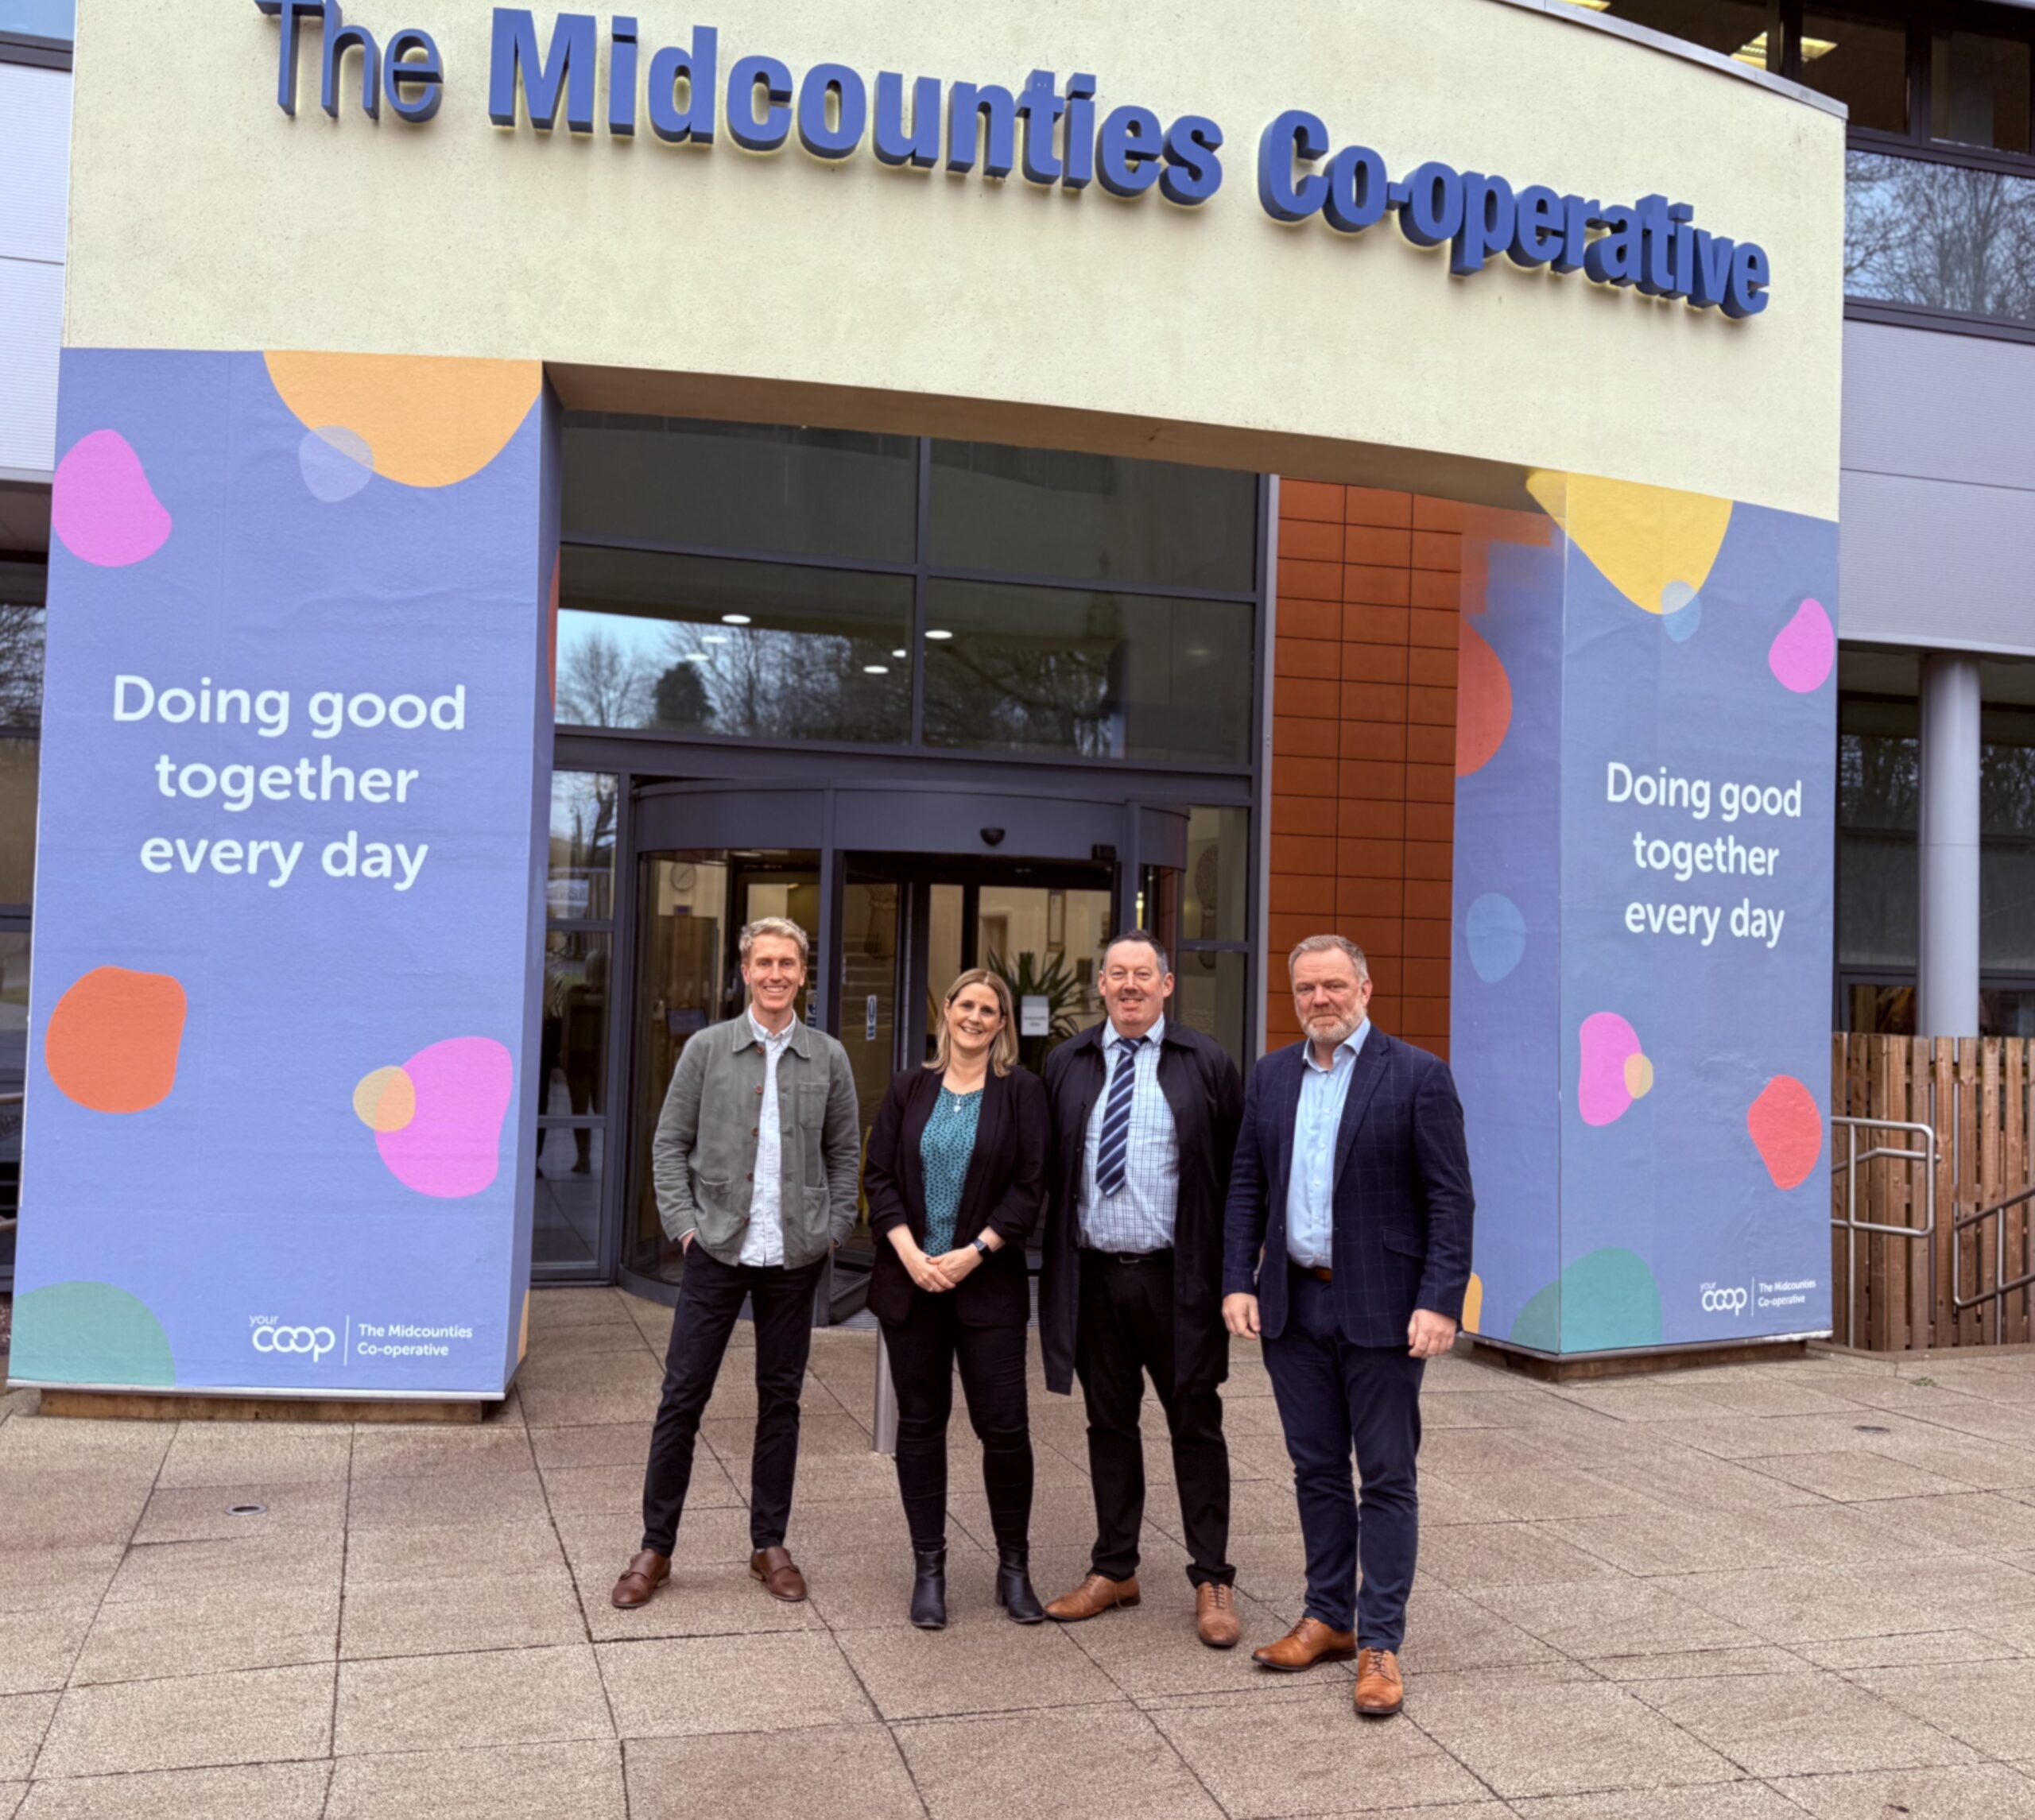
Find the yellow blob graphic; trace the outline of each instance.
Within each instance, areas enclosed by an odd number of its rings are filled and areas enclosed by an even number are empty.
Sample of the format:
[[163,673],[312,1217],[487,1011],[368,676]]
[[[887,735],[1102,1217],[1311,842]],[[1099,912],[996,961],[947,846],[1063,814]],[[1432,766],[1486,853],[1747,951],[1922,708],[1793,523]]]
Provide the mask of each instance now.
[[1634,1053],[1626,1057],[1623,1067],[1623,1078],[1627,1091],[1634,1100],[1645,1097],[1654,1084],[1654,1070],[1649,1059],[1642,1053]]
[[492,462],[521,426],[539,395],[542,368],[536,362],[271,351],[265,355],[268,374],[282,401],[308,430],[335,428],[351,432],[366,445],[376,474],[405,485],[433,488],[463,481]]
[[1733,508],[1728,499],[1620,481],[1542,470],[1529,475],[1528,491],[1595,567],[1634,604],[1655,615],[1665,612],[1664,592],[1674,583],[1699,594],[1707,581],[1727,530]]
[[411,1078],[401,1067],[391,1066],[375,1069],[362,1078],[353,1094],[354,1110],[364,1125],[378,1133],[399,1132],[409,1125],[417,1113],[416,1091]]
[[1459,1326],[1463,1331],[1473,1334],[1481,1331],[1481,1319],[1484,1289],[1480,1276],[1473,1272],[1470,1278],[1466,1292]]

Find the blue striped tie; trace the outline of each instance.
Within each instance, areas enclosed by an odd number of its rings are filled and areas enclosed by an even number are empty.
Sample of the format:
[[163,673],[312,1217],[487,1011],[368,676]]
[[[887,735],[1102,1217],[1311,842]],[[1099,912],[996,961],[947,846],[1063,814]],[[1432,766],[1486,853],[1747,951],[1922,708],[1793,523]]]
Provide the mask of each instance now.
[[1135,1060],[1142,1038],[1120,1039],[1117,1045],[1118,1060],[1106,1104],[1098,1149],[1096,1177],[1099,1189],[1106,1198],[1117,1195],[1125,1186],[1132,1102],[1135,1087]]

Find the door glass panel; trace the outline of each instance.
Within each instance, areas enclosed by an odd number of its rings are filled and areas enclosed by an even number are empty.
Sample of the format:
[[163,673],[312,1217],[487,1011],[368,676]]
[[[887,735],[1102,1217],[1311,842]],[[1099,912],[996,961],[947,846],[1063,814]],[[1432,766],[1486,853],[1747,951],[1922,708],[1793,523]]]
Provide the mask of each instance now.
[[926,1059],[931,1059],[935,1053],[945,991],[963,969],[964,920],[966,892],[959,885],[935,884],[927,887],[929,895],[925,1001]]
[[607,920],[613,916],[613,874],[619,780],[613,773],[562,771],[553,774],[550,815],[549,866],[547,883],[547,916],[553,920]]
[[[684,1044],[704,1027],[735,1016],[746,1003],[738,962],[737,939],[743,923],[765,916],[789,916],[813,937],[819,927],[819,855],[808,850],[684,850],[645,854],[638,862],[639,962],[635,1022],[637,1064],[631,1140],[632,1184],[624,1255],[630,1269],[675,1282],[681,1269],[680,1247],[666,1239],[657,1214],[649,1165],[651,1144],[666,1092]],[[799,1016],[810,1015],[810,984],[799,1001]]]
[[1184,916],[1178,936],[1182,942],[1247,940],[1247,882],[1250,870],[1250,814],[1245,808],[1200,808],[1192,810],[1189,822],[1187,866],[1184,881]]
[[557,1117],[595,1117],[606,1113],[605,1071],[611,937],[606,933],[554,928],[547,934],[541,1061],[544,1084],[539,1105],[540,1115]]
[[[852,869],[844,889],[843,904],[842,1009],[840,1038],[848,1057],[857,1093],[862,1137],[866,1154],[867,1138],[895,1071],[897,1049],[897,998],[900,914],[906,889],[894,881],[861,878]],[[867,1207],[863,1202],[849,1249],[858,1253],[867,1244]]]
[[1244,952],[1188,950],[1176,960],[1176,990],[1169,1013],[1180,1017],[1184,1024],[1221,1042],[1241,1071],[1246,1065],[1246,1006],[1250,958]]
[[[1111,893],[1106,889],[1051,890],[1037,886],[985,883],[979,888],[977,940],[980,963],[998,973],[1009,988],[1020,1016],[1020,1061],[1037,1071],[1052,1047],[1100,1018],[1103,1006],[1095,986],[1095,960],[1110,924]],[[1024,1034],[1028,1020],[1034,1033]]]
[[[25,929],[0,932],[0,1096],[19,1096],[24,1090],[27,1041],[28,989],[30,937]],[[18,1210],[22,1125],[21,1107],[18,1102],[0,1105],[0,1219],[13,1219]],[[14,1260],[16,1229],[10,1224],[0,1227],[0,1271],[11,1272]]]

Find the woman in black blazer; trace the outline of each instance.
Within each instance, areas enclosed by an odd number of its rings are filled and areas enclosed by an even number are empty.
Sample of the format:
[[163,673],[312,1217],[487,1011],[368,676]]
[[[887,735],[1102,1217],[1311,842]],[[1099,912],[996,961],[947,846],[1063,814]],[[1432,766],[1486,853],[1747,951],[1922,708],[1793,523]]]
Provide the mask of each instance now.
[[948,1427],[957,1360],[972,1427],[984,1447],[983,1477],[999,1555],[996,1598],[1015,1622],[1040,1623],[1045,1615],[1029,1579],[1028,1532],[1034,1472],[1026,1408],[1025,1345],[1030,1301],[1024,1243],[1041,1214],[1049,1139],[1049,1113],[1042,1082],[1014,1064],[1017,1029],[1008,987],[996,974],[980,968],[962,973],[946,994],[935,1062],[896,1076],[871,1134],[863,1179],[877,1251],[868,1303],[882,1322],[900,1411],[896,1465],[916,1562],[910,1617],[921,1628],[944,1626]]

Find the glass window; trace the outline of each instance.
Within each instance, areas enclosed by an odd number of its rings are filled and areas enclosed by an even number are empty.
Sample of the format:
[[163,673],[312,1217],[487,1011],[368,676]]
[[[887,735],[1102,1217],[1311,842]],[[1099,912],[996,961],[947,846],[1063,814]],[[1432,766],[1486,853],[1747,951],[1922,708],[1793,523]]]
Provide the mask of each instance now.
[[1250,474],[1109,456],[937,440],[932,444],[929,532],[932,562],[937,567],[1247,593],[1254,585],[1258,482]]
[[1848,296],[2024,322],[2035,321],[2035,180],[1975,168],[1854,151],[1847,158],[1846,285]]
[[1913,970],[1917,960],[1918,886],[1916,836],[1919,807],[1920,762],[1917,711],[1915,703],[1847,699],[1841,703],[1839,765],[1838,956],[1841,965]]
[[[18,1097],[24,1090],[27,1049],[28,995],[30,943],[27,931],[19,929],[0,932],[0,1098],[11,1103],[0,1103],[0,1219],[11,1220],[18,1210],[22,1117]],[[0,1227],[0,1282],[9,1280],[14,1261],[15,1229],[11,1223]]]
[[568,412],[564,424],[564,535],[618,537],[648,542],[908,563],[914,556],[917,443],[912,438],[850,432],[597,413]]
[[1179,934],[1182,943],[1247,940],[1247,890],[1251,865],[1249,811],[1244,808],[1201,808],[1192,810],[1189,823],[1184,922]]
[[924,736],[929,745],[955,748],[1057,752],[1083,757],[1247,765],[1254,686],[1254,608],[1247,602],[1207,602],[970,583],[931,583],[925,663]]
[[40,742],[33,738],[0,737],[0,904],[26,906],[33,900]]
[[1800,80],[1805,85],[1847,104],[1850,126],[1905,134],[1909,130],[1906,29],[1903,24],[1836,9],[1808,11],[1804,16]]
[[552,920],[607,920],[613,916],[613,873],[618,803],[618,780],[611,773],[564,771],[553,773],[552,792],[546,914]]
[[664,729],[738,737],[905,743],[910,735],[912,584],[908,578],[567,545],[564,550],[557,645],[556,717],[560,724]]
[[2029,149],[2030,55],[2028,42],[1959,31],[1937,31],[1932,37],[1930,64],[1932,137],[1939,140],[2024,153]]
[[1246,1036],[1246,1007],[1251,959],[1247,952],[1188,950],[1176,962],[1176,990],[1171,1009],[1188,1026],[1211,1036],[1221,1043],[1242,1071],[1249,1067]]
[[546,939],[538,1112],[543,1116],[559,1118],[598,1117],[607,1111],[604,1090],[611,937],[605,932],[552,928]]
[[43,671],[47,568],[44,563],[0,559],[0,728],[33,729],[40,726]]
[[2035,974],[2035,712],[1995,708],[1985,711],[1981,757],[1981,965],[1988,971]]
[[1735,3],[1735,0],[1610,0],[1610,4],[1594,6],[1592,9],[1736,59],[1754,68],[1778,72],[1781,67],[1781,24],[1777,0],[1753,0],[1753,3]]
[[0,32],[70,41],[75,36],[76,0],[0,0]]

